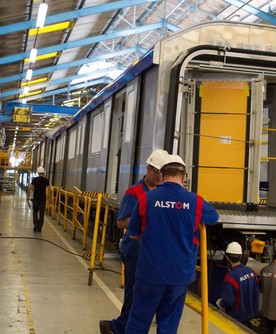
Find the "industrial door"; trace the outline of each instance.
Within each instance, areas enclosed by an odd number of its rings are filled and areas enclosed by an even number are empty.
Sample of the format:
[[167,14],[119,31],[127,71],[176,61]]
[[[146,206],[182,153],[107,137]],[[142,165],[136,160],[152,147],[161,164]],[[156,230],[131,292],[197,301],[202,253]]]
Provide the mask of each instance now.
[[[254,185],[258,184],[259,161],[258,138],[260,138],[260,123],[261,118],[260,113],[262,99],[255,96],[250,96],[252,91],[256,93],[260,89],[254,85],[253,89],[249,82],[225,81],[204,81],[199,85],[198,96],[199,97],[195,115],[192,190],[197,192],[210,201],[236,203],[255,202],[255,195],[251,193],[256,190]],[[251,175],[249,174],[254,174],[254,183]],[[253,183],[249,187],[249,181]]]

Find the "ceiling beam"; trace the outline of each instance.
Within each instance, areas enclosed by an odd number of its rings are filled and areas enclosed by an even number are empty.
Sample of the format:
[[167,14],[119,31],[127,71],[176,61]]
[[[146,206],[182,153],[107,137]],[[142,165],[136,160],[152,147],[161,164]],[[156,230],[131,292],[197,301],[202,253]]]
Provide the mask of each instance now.
[[19,107],[24,108],[31,107],[32,111],[33,114],[38,113],[43,113],[60,114],[73,116],[78,112],[80,108],[76,107],[72,107],[55,105],[35,104],[25,104],[13,102],[9,102],[6,104],[5,111],[5,116],[8,116],[13,114],[14,107]]
[[249,4],[244,3],[243,1],[237,0],[223,0],[226,2],[232,5],[233,5],[239,9],[245,10],[246,11],[251,14],[252,14],[261,19],[271,23],[275,25],[276,23],[276,18],[269,14]]
[[[63,83],[68,82],[79,79],[88,77],[89,76],[94,75],[100,77],[102,77],[108,74],[108,72],[116,70],[125,70],[126,68],[121,65],[117,65],[108,68],[96,71],[86,73],[79,75],[74,75],[66,77],[62,77],[62,78],[50,81],[45,82],[40,84],[33,85],[29,85],[29,92],[31,93],[32,90],[42,89],[49,86],[53,85],[57,85]],[[20,94],[22,94],[22,88],[18,88],[20,89],[11,90],[0,93],[0,98],[4,98],[10,96]]]
[[[151,31],[159,29],[164,29],[165,25],[162,19],[160,22],[124,30],[119,30],[115,32],[101,35],[94,36],[92,37],[65,43],[49,47],[39,49],[37,54],[38,56],[44,54],[55,52],[61,52],[61,51],[93,44],[109,40],[112,40],[117,38],[121,38],[127,36],[136,35],[140,33]],[[11,63],[23,60],[30,57],[30,52],[26,52],[18,54],[4,57],[0,58],[0,65],[5,65],[3,64]]]
[[[78,67],[82,65],[91,63],[116,57],[118,57],[132,53],[139,52],[140,50],[144,53],[148,51],[143,49],[135,47],[134,48],[130,48],[119,51],[114,51],[114,52],[88,58],[78,60],[70,62],[47,67],[41,69],[35,70],[33,70],[33,77],[40,75],[47,74],[58,71],[59,70],[65,69],[73,67]],[[7,77],[0,78],[0,84],[2,84],[19,80],[26,78],[26,72],[20,74]]]
[[[103,83],[106,84],[108,84],[114,81],[106,76],[95,80],[88,81],[84,83],[79,84],[70,86],[68,86],[58,89],[46,92],[37,95],[29,96],[31,97],[26,97],[26,101],[28,101],[37,100],[37,99],[46,97],[50,96],[54,96],[54,95],[68,92],[69,93],[74,90],[78,90],[84,88],[88,87],[86,86],[91,86]],[[18,100],[14,100],[11,102],[19,102],[20,104],[21,99],[16,99]]]
[[[147,3],[157,2],[157,0],[125,0],[123,1],[119,1],[109,2],[105,4],[82,8],[77,10],[62,13],[46,17],[45,25],[48,25],[57,23],[71,20],[75,20],[79,18],[96,14],[113,11],[119,9],[135,6]],[[36,19],[30,20],[18,23],[2,26],[0,30],[0,35],[3,35],[11,33],[20,31],[24,31],[36,27]]]

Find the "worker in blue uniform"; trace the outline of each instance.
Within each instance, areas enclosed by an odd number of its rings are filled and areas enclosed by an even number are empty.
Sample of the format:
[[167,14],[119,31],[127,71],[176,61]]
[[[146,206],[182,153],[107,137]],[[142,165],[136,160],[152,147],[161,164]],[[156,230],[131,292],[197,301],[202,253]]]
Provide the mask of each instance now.
[[257,314],[259,305],[259,288],[258,279],[254,271],[250,268],[241,263],[242,253],[242,248],[240,244],[234,241],[227,246],[226,253],[226,258],[231,267],[231,271],[225,276],[223,285],[221,298],[217,301],[217,305],[227,314],[247,326],[250,326],[250,319],[254,317]]
[[136,281],[134,289],[133,302],[126,329],[126,334],[145,334],[149,331],[153,317],[156,315],[157,329],[158,334],[176,334],[184,306],[187,285],[196,279],[195,268],[197,260],[198,246],[198,224],[215,224],[219,217],[212,205],[196,194],[185,190],[183,186],[186,175],[185,162],[177,155],[169,155],[161,162],[161,170],[162,182],[156,189],[141,195],[134,208],[128,228],[128,233],[131,238],[137,239],[141,238],[140,251],[136,271]]
[[[133,298],[133,290],[135,282],[135,273],[140,244],[138,240],[130,239],[127,231],[122,238],[121,251],[121,258],[124,265],[124,276],[125,280],[124,289],[124,301],[120,316],[116,319],[110,320],[101,320],[99,324],[101,334],[125,334],[125,329],[132,304]],[[119,210],[117,224],[119,228],[127,229],[131,214],[138,198],[144,193],[155,188],[160,182],[161,178],[159,168],[160,170],[160,164],[164,157],[168,155],[167,151],[158,149],[153,151],[146,161],[147,163],[147,171],[145,176],[135,184],[126,190]]]
[[263,294],[262,304],[262,308],[263,322],[262,330],[257,333],[264,334],[273,334],[276,330],[276,307],[275,303],[276,299],[276,251],[272,256],[272,262],[263,268],[260,273],[260,289]]

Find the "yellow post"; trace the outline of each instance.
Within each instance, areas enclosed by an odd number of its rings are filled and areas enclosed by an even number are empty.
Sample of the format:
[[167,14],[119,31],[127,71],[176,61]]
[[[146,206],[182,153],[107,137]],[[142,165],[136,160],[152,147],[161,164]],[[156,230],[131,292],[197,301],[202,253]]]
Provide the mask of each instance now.
[[65,194],[64,199],[65,199],[64,202],[64,213],[63,211],[64,222],[63,227],[64,231],[67,231],[67,215],[68,199],[68,193],[66,192],[64,192],[64,196]]
[[91,258],[90,263],[89,274],[88,285],[90,286],[92,285],[93,277],[93,273],[95,264],[96,250],[98,234],[99,225],[100,217],[101,206],[102,200],[102,194],[99,194],[98,197],[97,202],[95,219],[93,236],[91,254]]
[[207,246],[206,233],[206,229],[205,225],[201,225],[199,226],[200,232],[200,251],[201,273],[201,306],[202,328],[202,334],[208,334],[208,283],[207,262]]
[[[121,271],[121,288],[124,288],[125,284],[125,280],[124,269],[124,265],[122,262]],[[123,234],[125,234],[127,230],[125,228]]]
[[108,220],[109,206],[107,202],[105,200],[105,211],[103,224],[102,235],[100,249],[100,253],[99,264],[102,266],[103,259],[104,255],[104,251],[105,241],[107,226]]
[[88,232],[89,218],[91,202],[91,198],[87,197],[88,196],[83,196],[84,200],[84,228],[83,245],[83,250],[85,250],[86,249],[87,237]]
[[[61,210],[61,202],[62,196],[60,195],[58,203],[58,222],[57,220],[58,226],[60,224]],[[59,191],[62,192],[62,190]]]
[[74,191],[73,198],[73,211],[72,228],[72,239],[74,239],[75,241],[76,235],[76,231],[77,217],[77,213],[78,215],[77,209],[79,205],[79,198],[78,193],[77,195]]
[[122,262],[121,269],[121,288],[124,288],[125,281],[124,270],[124,265]]

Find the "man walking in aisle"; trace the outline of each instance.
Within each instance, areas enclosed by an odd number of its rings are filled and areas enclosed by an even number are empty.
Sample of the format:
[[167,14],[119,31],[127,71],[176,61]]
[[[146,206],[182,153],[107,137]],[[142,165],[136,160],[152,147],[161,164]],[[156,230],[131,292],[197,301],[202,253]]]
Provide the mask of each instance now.
[[51,186],[48,179],[44,176],[45,174],[45,169],[41,166],[37,168],[38,177],[33,178],[31,183],[28,188],[27,193],[27,197],[28,205],[30,206],[29,202],[30,198],[30,194],[32,190],[33,192],[33,225],[34,223],[33,231],[36,232],[41,232],[44,221],[44,216],[46,205],[46,188],[50,189],[50,194],[51,192]]

